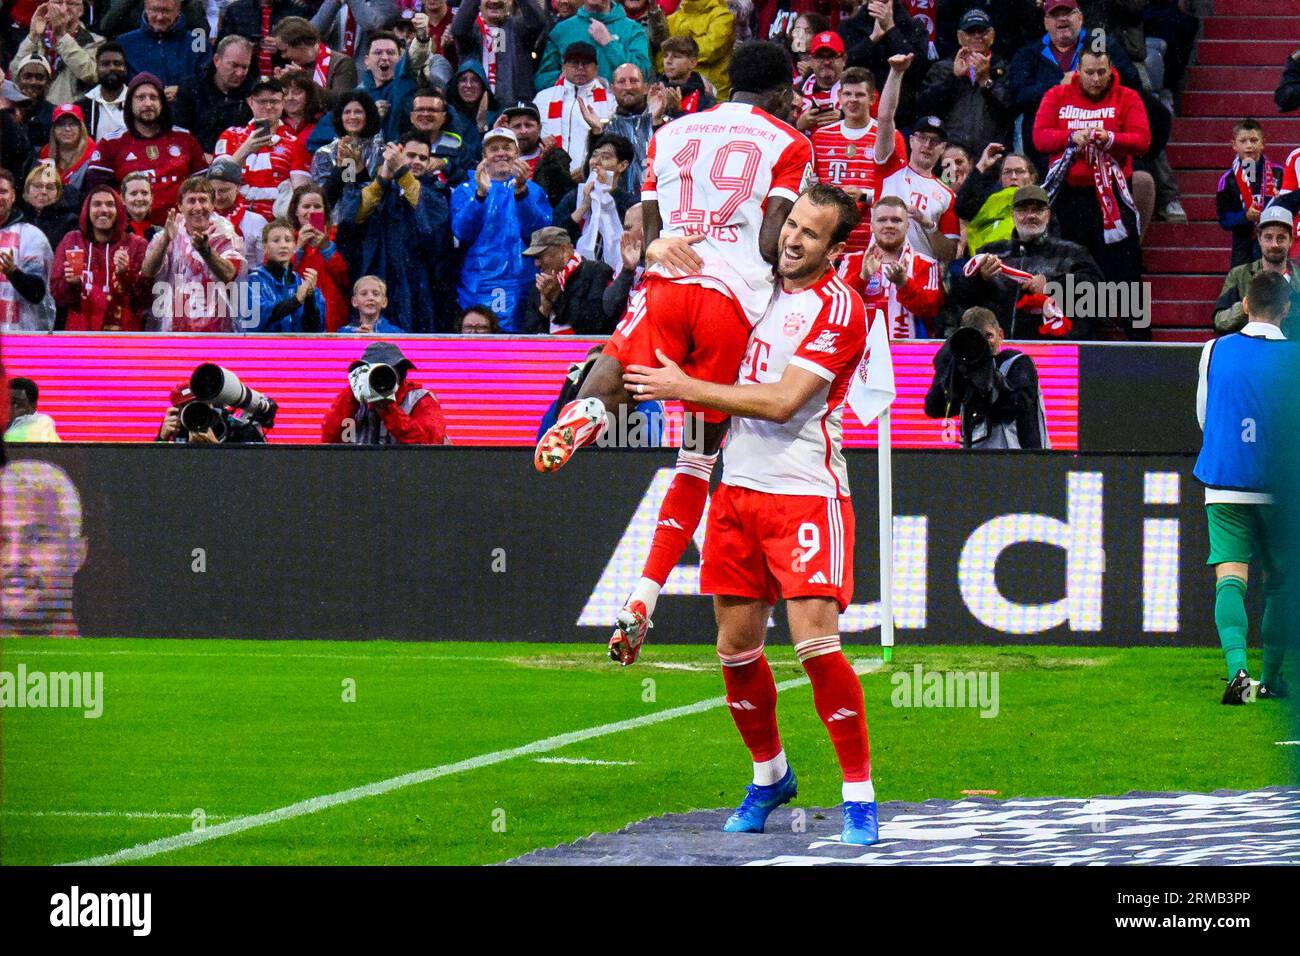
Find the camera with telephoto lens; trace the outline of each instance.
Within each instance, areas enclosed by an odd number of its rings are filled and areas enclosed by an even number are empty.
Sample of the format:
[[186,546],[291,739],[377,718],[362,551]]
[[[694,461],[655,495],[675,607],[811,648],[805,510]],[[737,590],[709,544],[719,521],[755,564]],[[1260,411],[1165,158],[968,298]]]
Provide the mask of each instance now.
[[947,342],[953,359],[948,392],[960,405],[977,398],[986,403],[992,402],[996,395],[999,376],[995,365],[992,347],[982,332],[975,327],[962,327],[953,332]]
[[213,363],[203,363],[192,373],[188,386],[173,395],[173,403],[179,406],[180,427],[186,435],[211,430],[217,442],[234,441],[262,441],[261,432],[273,427],[278,407],[275,401],[242,383],[234,373]]
[[382,363],[374,363],[367,367],[366,379],[371,392],[376,396],[376,400],[392,400],[396,394],[399,383],[398,371],[393,366]]

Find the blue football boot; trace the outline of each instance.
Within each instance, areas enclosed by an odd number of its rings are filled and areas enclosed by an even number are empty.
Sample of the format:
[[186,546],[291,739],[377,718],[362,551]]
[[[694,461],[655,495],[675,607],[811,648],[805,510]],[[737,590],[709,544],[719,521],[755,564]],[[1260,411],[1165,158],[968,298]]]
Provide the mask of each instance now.
[[782,779],[775,784],[766,786],[754,784],[747,785],[746,796],[741,804],[723,825],[723,832],[732,832],[763,833],[767,817],[779,806],[787,803],[797,796],[797,782],[792,769],[788,768]]
[[845,801],[843,805],[843,827],[841,840],[842,844],[865,846],[873,845],[879,841],[879,834],[876,802]]

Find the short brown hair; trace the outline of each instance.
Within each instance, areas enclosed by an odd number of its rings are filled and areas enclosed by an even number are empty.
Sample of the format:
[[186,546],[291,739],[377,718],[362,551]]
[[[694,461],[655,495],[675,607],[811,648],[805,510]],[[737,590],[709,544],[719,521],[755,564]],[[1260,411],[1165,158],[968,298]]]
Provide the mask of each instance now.
[[181,185],[178,192],[177,206],[186,195],[192,192],[199,192],[204,194],[215,201],[215,191],[212,183],[207,177],[205,171],[187,178]]
[[309,21],[301,17],[289,16],[280,21],[273,31],[273,37],[290,47],[304,46],[319,42],[322,36]]
[[263,243],[267,242],[271,233],[278,229],[284,229],[296,235],[296,230],[292,223],[287,219],[280,217],[276,217],[269,221],[264,227],[262,231],[262,239]]
[[1246,296],[1247,316],[1250,321],[1262,321],[1278,325],[1287,315],[1290,303],[1291,289],[1289,281],[1282,274],[1269,271],[1261,271],[1251,279]]
[[874,77],[870,71],[862,67],[849,67],[844,71],[840,78],[840,86],[851,85],[866,85],[870,90],[874,90]]
[[1000,326],[996,315],[989,309],[982,307],[972,307],[963,312],[960,322],[962,328],[974,328],[984,331],[992,331]]
[[836,207],[838,214],[838,221],[830,239],[832,245],[844,242],[858,225],[861,218],[856,201],[850,197],[840,188],[828,183],[817,183],[808,187],[800,198],[806,198],[815,205]]
[[661,53],[672,53],[698,61],[700,53],[697,41],[691,35],[671,35],[660,47]]

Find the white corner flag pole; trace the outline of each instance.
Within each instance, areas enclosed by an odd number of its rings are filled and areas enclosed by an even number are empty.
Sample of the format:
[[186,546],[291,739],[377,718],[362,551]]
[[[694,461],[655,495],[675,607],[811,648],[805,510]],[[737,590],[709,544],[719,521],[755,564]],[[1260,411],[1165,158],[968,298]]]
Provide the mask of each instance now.
[[893,543],[892,528],[893,507],[892,498],[891,419],[890,411],[887,406],[878,419],[878,451],[879,549],[881,627],[880,636],[883,660],[887,663],[891,661],[894,639],[893,597],[892,590],[893,575],[892,558]]

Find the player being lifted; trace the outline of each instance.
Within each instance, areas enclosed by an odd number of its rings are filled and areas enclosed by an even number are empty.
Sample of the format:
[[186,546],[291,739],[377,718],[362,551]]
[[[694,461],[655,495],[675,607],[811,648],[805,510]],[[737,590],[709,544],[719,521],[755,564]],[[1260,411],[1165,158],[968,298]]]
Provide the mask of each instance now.
[[841,649],[837,617],[852,600],[854,520],[841,441],[843,404],[866,347],[867,324],[863,302],[831,268],[859,218],[855,201],[834,186],[819,183],[796,201],[780,234],[779,290],[751,336],[737,384],[720,385],[692,377],[662,352],[657,357],[663,368],[631,364],[624,379],[642,400],[676,399],[736,417],[724,455],[723,477],[710,508],[700,571],[701,591],[713,595],[728,708],[753,759],[754,777],[744,800],[722,829],[731,832],[762,832],[769,813],[796,795],[796,781],[781,745],[776,718],[776,685],[763,652],[768,621],[775,602],[784,598],[795,651],[811,681],[815,708],[828,730],[843,774],[843,843],[862,845],[877,843],[878,828],[861,683]]
[[[730,64],[732,100],[662,127],[651,140],[642,195],[648,271],[625,316],[582,386],[578,398],[561,409],[555,425],[538,442],[534,463],[542,473],[560,469],[576,449],[599,439],[608,426],[607,414],[630,400],[621,378],[626,365],[654,365],[657,349],[695,376],[716,383],[734,383],[751,329],[770,302],[779,233],[792,205],[811,174],[811,149],[808,139],[786,123],[793,97],[787,53],[773,42],[753,42],[737,47]],[[679,452],[675,475],[664,499],[643,576],[618,617],[609,656],[626,666],[636,660],[660,591],[698,526],[707,498],[710,475],[727,427],[727,415],[687,404],[686,410],[704,418],[703,439]]]

